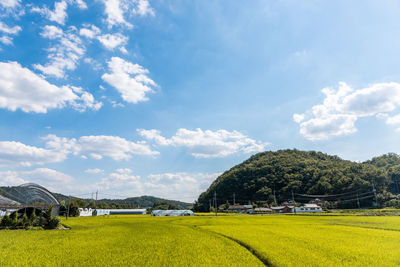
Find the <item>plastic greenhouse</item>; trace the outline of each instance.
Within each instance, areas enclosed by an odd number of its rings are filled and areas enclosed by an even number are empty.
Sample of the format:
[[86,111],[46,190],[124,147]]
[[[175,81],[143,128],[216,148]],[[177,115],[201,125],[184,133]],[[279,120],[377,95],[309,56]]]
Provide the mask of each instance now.
[[192,216],[194,215],[193,211],[189,210],[153,210],[152,212],[152,216]]

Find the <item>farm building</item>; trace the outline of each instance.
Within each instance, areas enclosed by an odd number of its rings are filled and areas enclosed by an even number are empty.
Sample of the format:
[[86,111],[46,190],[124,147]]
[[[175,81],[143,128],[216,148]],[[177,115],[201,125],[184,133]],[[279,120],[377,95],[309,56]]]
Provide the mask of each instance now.
[[189,210],[153,210],[152,212],[152,216],[192,216],[194,215],[193,211]]
[[297,207],[296,208],[296,213],[311,213],[322,212],[322,208],[316,204],[304,204],[303,206]]
[[294,206],[284,205],[285,206],[281,206],[271,207],[272,211],[282,213],[293,213],[294,211]]
[[97,216],[102,215],[145,215],[147,211],[146,209],[96,209],[95,211]]
[[258,207],[260,208],[255,208],[254,211],[254,213],[262,214],[265,213],[271,213],[272,211],[272,209],[264,207]]
[[243,213],[252,213],[253,211],[253,205],[230,205],[228,209],[228,210],[232,212]]

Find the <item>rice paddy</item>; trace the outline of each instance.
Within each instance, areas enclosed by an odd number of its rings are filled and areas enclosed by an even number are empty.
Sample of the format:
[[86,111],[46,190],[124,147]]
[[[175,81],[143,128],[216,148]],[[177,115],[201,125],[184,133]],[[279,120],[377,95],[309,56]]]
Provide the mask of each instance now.
[[13,231],[9,230],[0,231],[0,266],[13,266],[261,266],[265,265],[278,266],[400,266],[400,217],[396,216],[375,217],[371,216],[305,216],[278,215],[274,216],[236,216],[162,217],[136,216],[106,216],[79,218],[72,218],[62,222],[72,230]]

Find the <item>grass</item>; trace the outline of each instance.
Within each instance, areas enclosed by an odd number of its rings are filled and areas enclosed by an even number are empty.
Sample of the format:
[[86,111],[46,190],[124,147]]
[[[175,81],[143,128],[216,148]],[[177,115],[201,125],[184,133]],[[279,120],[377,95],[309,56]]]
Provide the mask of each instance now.
[[162,217],[136,216],[107,216],[83,218],[72,218],[65,222],[72,230],[36,231],[0,231],[0,265],[39,266],[196,266],[261,266],[265,263],[277,266],[400,266],[400,216],[341,216],[335,213],[335,216],[294,216],[290,215],[258,216],[236,216]]

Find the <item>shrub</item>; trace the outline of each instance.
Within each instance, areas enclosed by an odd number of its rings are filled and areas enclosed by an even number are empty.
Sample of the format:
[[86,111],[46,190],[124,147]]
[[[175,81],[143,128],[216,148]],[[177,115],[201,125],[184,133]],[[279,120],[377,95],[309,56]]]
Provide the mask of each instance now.
[[48,218],[47,222],[44,227],[47,229],[54,229],[58,228],[59,224],[60,224],[60,220],[58,218],[54,217],[49,219]]

